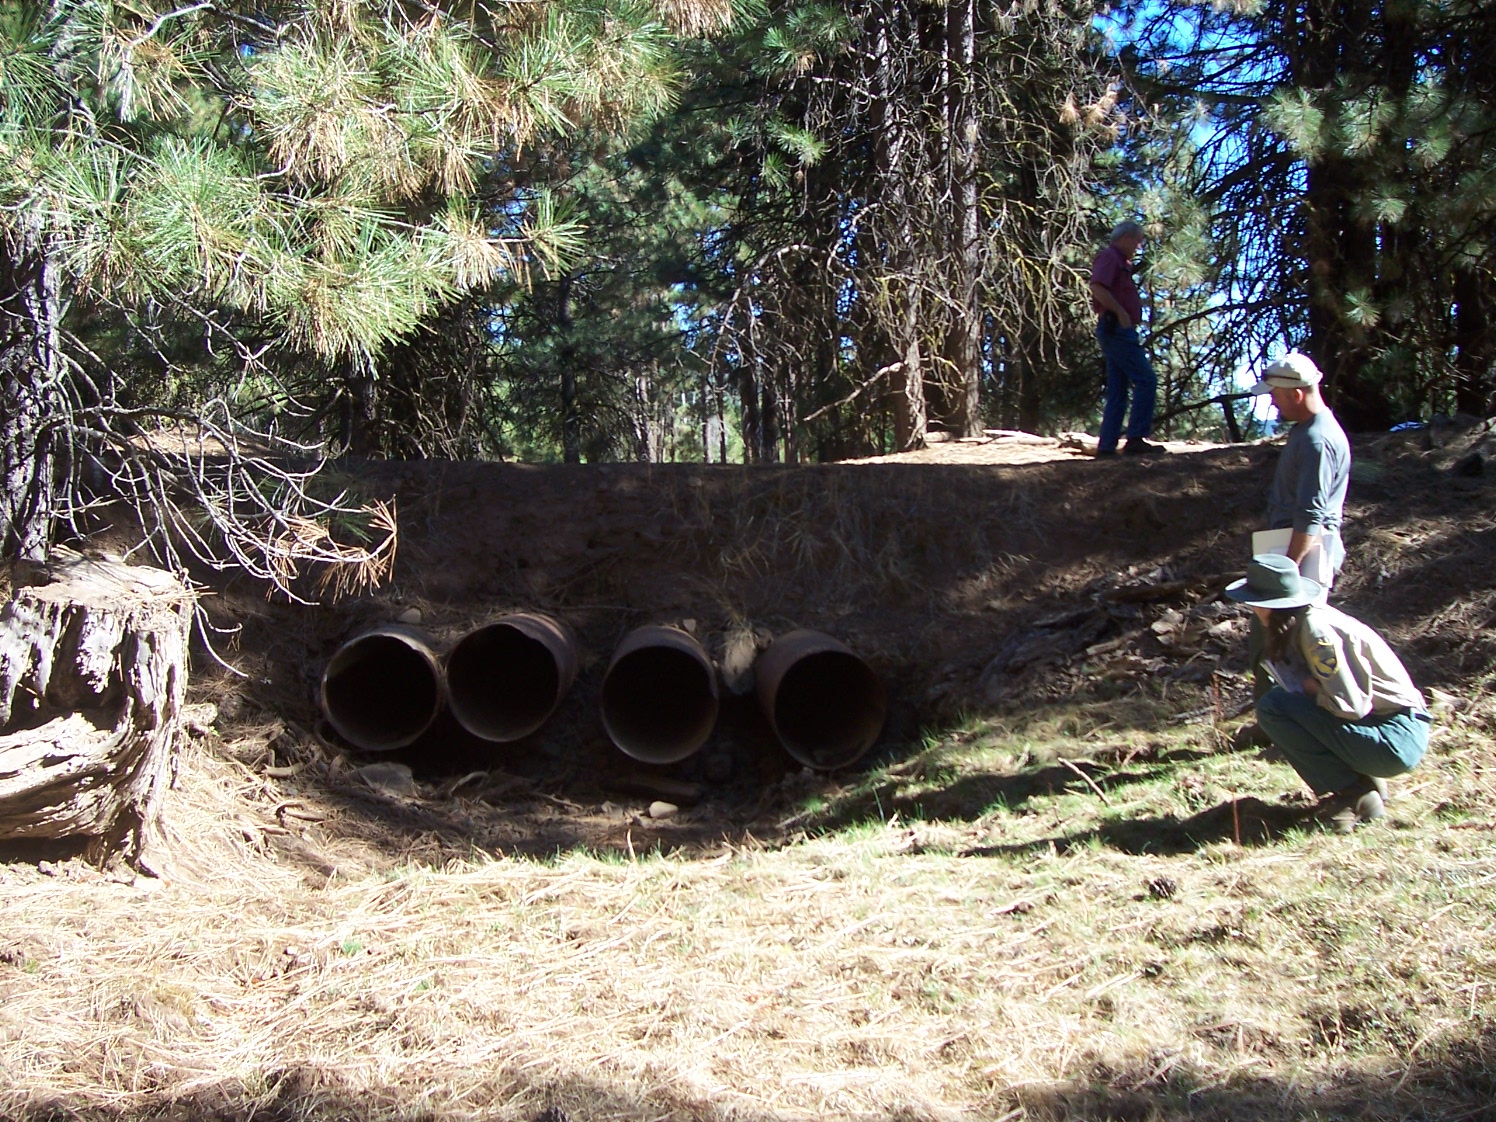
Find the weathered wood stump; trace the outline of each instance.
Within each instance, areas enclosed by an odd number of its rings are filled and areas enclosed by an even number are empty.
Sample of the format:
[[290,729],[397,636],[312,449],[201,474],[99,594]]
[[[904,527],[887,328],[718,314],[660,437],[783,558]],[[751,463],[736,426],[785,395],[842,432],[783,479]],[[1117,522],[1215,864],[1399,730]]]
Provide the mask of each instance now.
[[85,851],[95,860],[119,859],[153,875],[160,875],[163,796],[174,778],[177,740],[186,681],[193,593],[170,573],[58,550],[46,565],[29,565],[16,573],[14,594],[0,611],[0,840],[86,838]]

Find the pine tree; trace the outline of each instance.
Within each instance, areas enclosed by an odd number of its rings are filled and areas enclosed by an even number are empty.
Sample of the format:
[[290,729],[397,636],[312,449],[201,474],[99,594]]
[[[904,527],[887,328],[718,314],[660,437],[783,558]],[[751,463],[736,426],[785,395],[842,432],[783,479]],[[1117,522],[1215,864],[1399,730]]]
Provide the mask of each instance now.
[[1488,413],[1496,380],[1496,114],[1496,7],[1487,0],[1328,3],[1324,0],[1288,0],[1265,4],[1132,6],[1135,22],[1118,27],[1136,92],[1135,110],[1201,138],[1188,171],[1218,250],[1219,299],[1210,316],[1219,342],[1212,349],[1233,364],[1255,362],[1272,349],[1292,344],[1310,352],[1325,372],[1330,398],[1349,427],[1369,429],[1451,408]]
[[[1093,160],[1110,139],[1114,113],[1085,11],[1051,3],[1016,10],[989,4],[927,6],[892,2],[871,4],[786,3],[742,24],[698,62],[693,81],[661,133],[702,154],[693,165],[673,169],[700,198],[713,198],[720,224],[701,239],[692,289],[702,308],[710,393],[732,400],[749,460],[838,456],[919,446],[929,421],[966,434],[995,419],[1034,425],[1082,396],[1074,387],[1090,373],[1059,373],[1065,358],[1086,334],[1081,263],[1090,264]],[[1065,103],[1087,110],[1066,120]]]
[[[317,388],[295,378],[296,369],[345,370],[347,386],[370,388],[383,354],[464,293],[553,271],[575,248],[578,230],[555,215],[547,194],[526,170],[527,153],[581,127],[618,128],[669,103],[673,78],[665,48],[673,31],[715,27],[732,14],[720,0],[661,0],[656,4],[559,2],[497,7],[318,0],[298,5],[117,5],[106,0],[57,0],[0,9],[0,308],[0,523],[6,555],[39,556],[61,523],[81,527],[92,491],[122,492],[145,511],[157,551],[172,561],[183,547],[285,583],[298,551],[336,560],[340,555],[304,516],[329,510],[312,500],[305,476],[258,458],[259,481],[245,478],[234,406],[250,400],[266,412],[318,412]],[[174,456],[144,430],[187,423],[190,443],[209,433],[219,456]],[[180,363],[173,350],[194,332],[200,341],[194,363]],[[214,525],[210,535],[183,509],[182,492]],[[171,406],[167,383],[191,381],[180,407]],[[142,350],[155,356],[155,370],[125,365]]]

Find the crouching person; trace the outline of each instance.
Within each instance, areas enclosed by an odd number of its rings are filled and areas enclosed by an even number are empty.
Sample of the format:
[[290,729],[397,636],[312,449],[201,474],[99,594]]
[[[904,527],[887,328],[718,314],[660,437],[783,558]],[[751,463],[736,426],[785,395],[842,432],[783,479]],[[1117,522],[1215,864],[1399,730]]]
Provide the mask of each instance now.
[[1313,813],[1343,834],[1384,815],[1385,779],[1412,770],[1426,752],[1431,720],[1423,697],[1388,644],[1367,625],[1335,608],[1314,603],[1321,591],[1318,583],[1301,575],[1296,564],[1283,555],[1254,556],[1245,578],[1227,587],[1226,596],[1252,607],[1267,631],[1264,663],[1276,684],[1256,704],[1258,725],[1320,799]]

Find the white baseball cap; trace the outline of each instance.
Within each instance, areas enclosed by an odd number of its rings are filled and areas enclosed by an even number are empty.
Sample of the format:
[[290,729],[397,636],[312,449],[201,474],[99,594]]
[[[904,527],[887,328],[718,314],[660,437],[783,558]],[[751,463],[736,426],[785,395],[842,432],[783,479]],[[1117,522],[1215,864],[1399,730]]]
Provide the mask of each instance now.
[[1322,373],[1310,357],[1298,352],[1290,352],[1268,364],[1258,381],[1249,392],[1254,395],[1268,394],[1275,388],[1308,388],[1318,386],[1322,380]]

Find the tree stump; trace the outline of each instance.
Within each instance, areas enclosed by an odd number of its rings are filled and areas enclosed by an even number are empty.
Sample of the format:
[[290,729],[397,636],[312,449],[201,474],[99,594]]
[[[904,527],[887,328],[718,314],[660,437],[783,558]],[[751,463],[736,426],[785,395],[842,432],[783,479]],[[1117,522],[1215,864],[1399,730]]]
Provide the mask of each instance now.
[[48,563],[19,565],[13,595],[0,612],[0,839],[85,839],[85,852],[95,860],[120,859],[151,875],[160,875],[163,795],[175,777],[177,740],[187,675],[187,650],[194,598],[192,591],[167,572],[56,550]]

